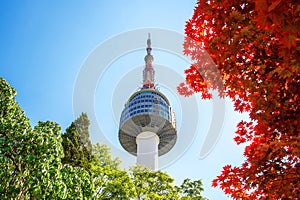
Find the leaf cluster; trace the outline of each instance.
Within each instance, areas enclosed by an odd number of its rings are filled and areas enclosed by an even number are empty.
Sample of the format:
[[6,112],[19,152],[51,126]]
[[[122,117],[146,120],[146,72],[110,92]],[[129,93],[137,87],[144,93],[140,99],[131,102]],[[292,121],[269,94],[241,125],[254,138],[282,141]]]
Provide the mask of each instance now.
[[299,197],[300,191],[300,141],[299,123],[300,115],[300,6],[299,1],[265,0],[250,0],[226,1],[212,0],[208,1],[198,1],[193,17],[186,23],[185,32],[187,36],[184,45],[184,53],[192,58],[195,62],[186,72],[186,83],[179,84],[178,91],[182,94],[188,96],[195,92],[201,92],[204,98],[211,98],[209,90],[218,90],[221,97],[228,97],[233,101],[236,111],[249,113],[250,121],[241,121],[237,126],[235,141],[239,144],[246,144],[244,155],[247,160],[239,167],[225,166],[221,174],[213,182],[213,186],[220,186],[226,193],[237,199],[294,199]]

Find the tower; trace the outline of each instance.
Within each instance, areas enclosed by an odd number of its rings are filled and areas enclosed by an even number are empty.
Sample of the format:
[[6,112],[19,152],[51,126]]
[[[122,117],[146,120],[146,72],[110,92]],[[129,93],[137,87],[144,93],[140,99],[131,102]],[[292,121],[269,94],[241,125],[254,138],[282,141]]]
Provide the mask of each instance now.
[[137,156],[137,163],[147,167],[154,171],[158,169],[158,156],[164,155],[172,149],[176,142],[177,136],[175,115],[166,96],[161,93],[155,86],[155,71],[152,65],[153,60],[150,35],[149,33],[147,43],[147,54],[145,57],[145,66],[143,72],[143,84],[140,90],[131,95],[131,96],[125,105],[121,115],[119,129],[119,140],[122,146],[125,150],[133,155]]

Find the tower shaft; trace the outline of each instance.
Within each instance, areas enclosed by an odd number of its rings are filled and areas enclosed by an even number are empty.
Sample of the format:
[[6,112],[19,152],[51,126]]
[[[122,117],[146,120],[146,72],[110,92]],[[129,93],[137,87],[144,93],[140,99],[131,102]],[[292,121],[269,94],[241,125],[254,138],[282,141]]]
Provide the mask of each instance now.
[[158,168],[158,150],[159,138],[155,133],[148,131],[146,131],[139,134],[136,139],[137,147],[137,163],[143,166],[148,167],[153,171],[156,171]]

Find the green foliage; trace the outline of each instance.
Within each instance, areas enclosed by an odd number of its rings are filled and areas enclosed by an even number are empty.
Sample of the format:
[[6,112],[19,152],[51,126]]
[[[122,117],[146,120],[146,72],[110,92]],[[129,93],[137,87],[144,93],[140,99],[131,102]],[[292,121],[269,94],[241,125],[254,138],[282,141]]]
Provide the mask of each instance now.
[[133,182],[130,178],[125,170],[116,169],[112,169],[110,166],[100,167],[99,165],[95,165],[92,170],[94,178],[93,179],[95,186],[95,194],[96,192],[95,198],[100,199],[131,199],[136,197],[136,196],[135,189],[134,191],[135,186]]
[[27,152],[30,150],[25,142],[27,138],[26,135],[32,132],[28,119],[18,105],[14,99],[16,92],[4,79],[0,78],[0,178],[2,183],[0,189],[0,198],[9,198],[14,197],[21,196],[23,192],[23,185],[25,181],[24,174],[28,174],[29,172],[23,169],[27,163],[22,160],[27,156]]
[[92,146],[91,142],[89,138],[89,128],[90,122],[86,114],[82,113],[80,117],[73,122],[71,124],[66,130],[66,131],[62,136],[63,140],[62,143],[64,151],[64,156],[62,159],[62,163],[67,164],[69,164],[75,167],[82,167],[89,171],[90,166],[90,163],[92,159]]
[[77,167],[74,167],[70,165],[64,165],[64,166],[61,171],[62,175],[62,188],[63,194],[62,198],[65,199],[91,199],[94,195],[94,184],[89,174],[85,169]]
[[[29,120],[24,113],[15,100],[16,91],[12,88],[9,85],[4,79],[0,78],[0,178],[1,182],[0,187],[0,199],[65,199],[69,196],[73,196],[74,192],[70,189],[73,183],[78,182],[86,183],[87,173],[82,169],[75,170],[73,174],[71,172],[66,174],[67,166],[63,166],[60,159],[63,155],[61,132],[59,125],[53,122],[40,122],[32,130]],[[81,193],[90,198],[92,198],[90,190],[92,184],[85,184],[86,187],[82,187],[76,194]],[[68,177],[72,177],[70,182],[64,182]],[[77,172],[81,172],[82,176]]]
[[61,180],[61,174],[60,170],[62,166],[60,158],[62,157],[63,153],[61,142],[61,136],[60,129],[59,125],[53,122],[39,122],[37,126],[35,126],[33,132],[29,136],[27,140],[28,142],[27,146],[29,148],[27,152],[24,160],[26,164],[24,170],[28,171],[28,177],[25,178],[24,186],[26,186],[25,196],[37,198],[49,198],[53,196],[60,196],[61,187],[59,183]]
[[136,194],[134,188],[135,187],[133,182],[125,170],[120,170],[120,164],[121,162],[119,158],[113,159],[110,152],[110,148],[106,145],[101,144],[97,143],[97,144],[93,145],[92,156],[93,154],[93,162],[90,170],[92,174],[94,185],[95,183],[95,198],[100,199],[126,199],[135,198]]
[[95,164],[101,167],[109,166],[110,168],[115,169],[120,169],[121,160],[118,158],[113,159],[110,150],[110,148],[106,145],[98,143],[97,142],[94,146],[93,144],[92,154],[95,160],[93,161],[97,162]]
[[167,174],[161,171],[150,171],[150,169],[142,167],[143,166],[136,166],[130,170],[130,175],[134,183],[136,192],[138,196],[139,199],[178,199],[179,197],[176,191],[175,187],[173,183],[174,179],[172,178]]
[[198,180],[192,181],[188,178],[183,181],[183,182],[180,186],[176,186],[176,188],[181,197],[180,199],[183,200],[204,200],[207,198],[202,197],[201,194],[204,190],[202,186],[203,186],[201,180]]

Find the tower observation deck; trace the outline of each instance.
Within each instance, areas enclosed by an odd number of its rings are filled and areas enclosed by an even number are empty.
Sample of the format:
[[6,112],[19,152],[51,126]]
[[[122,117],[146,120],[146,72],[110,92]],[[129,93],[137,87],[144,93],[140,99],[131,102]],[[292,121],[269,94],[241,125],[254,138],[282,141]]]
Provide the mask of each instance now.
[[175,115],[166,96],[156,89],[154,77],[155,73],[152,64],[153,60],[150,36],[149,34],[147,42],[147,54],[145,57],[145,66],[143,72],[143,85],[140,90],[133,94],[126,103],[121,115],[119,129],[119,140],[122,146],[125,150],[133,155],[137,156],[137,163],[148,167],[154,171],[158,169],[158,156],[164,155],[172,149],[176,142],[177,136]]

